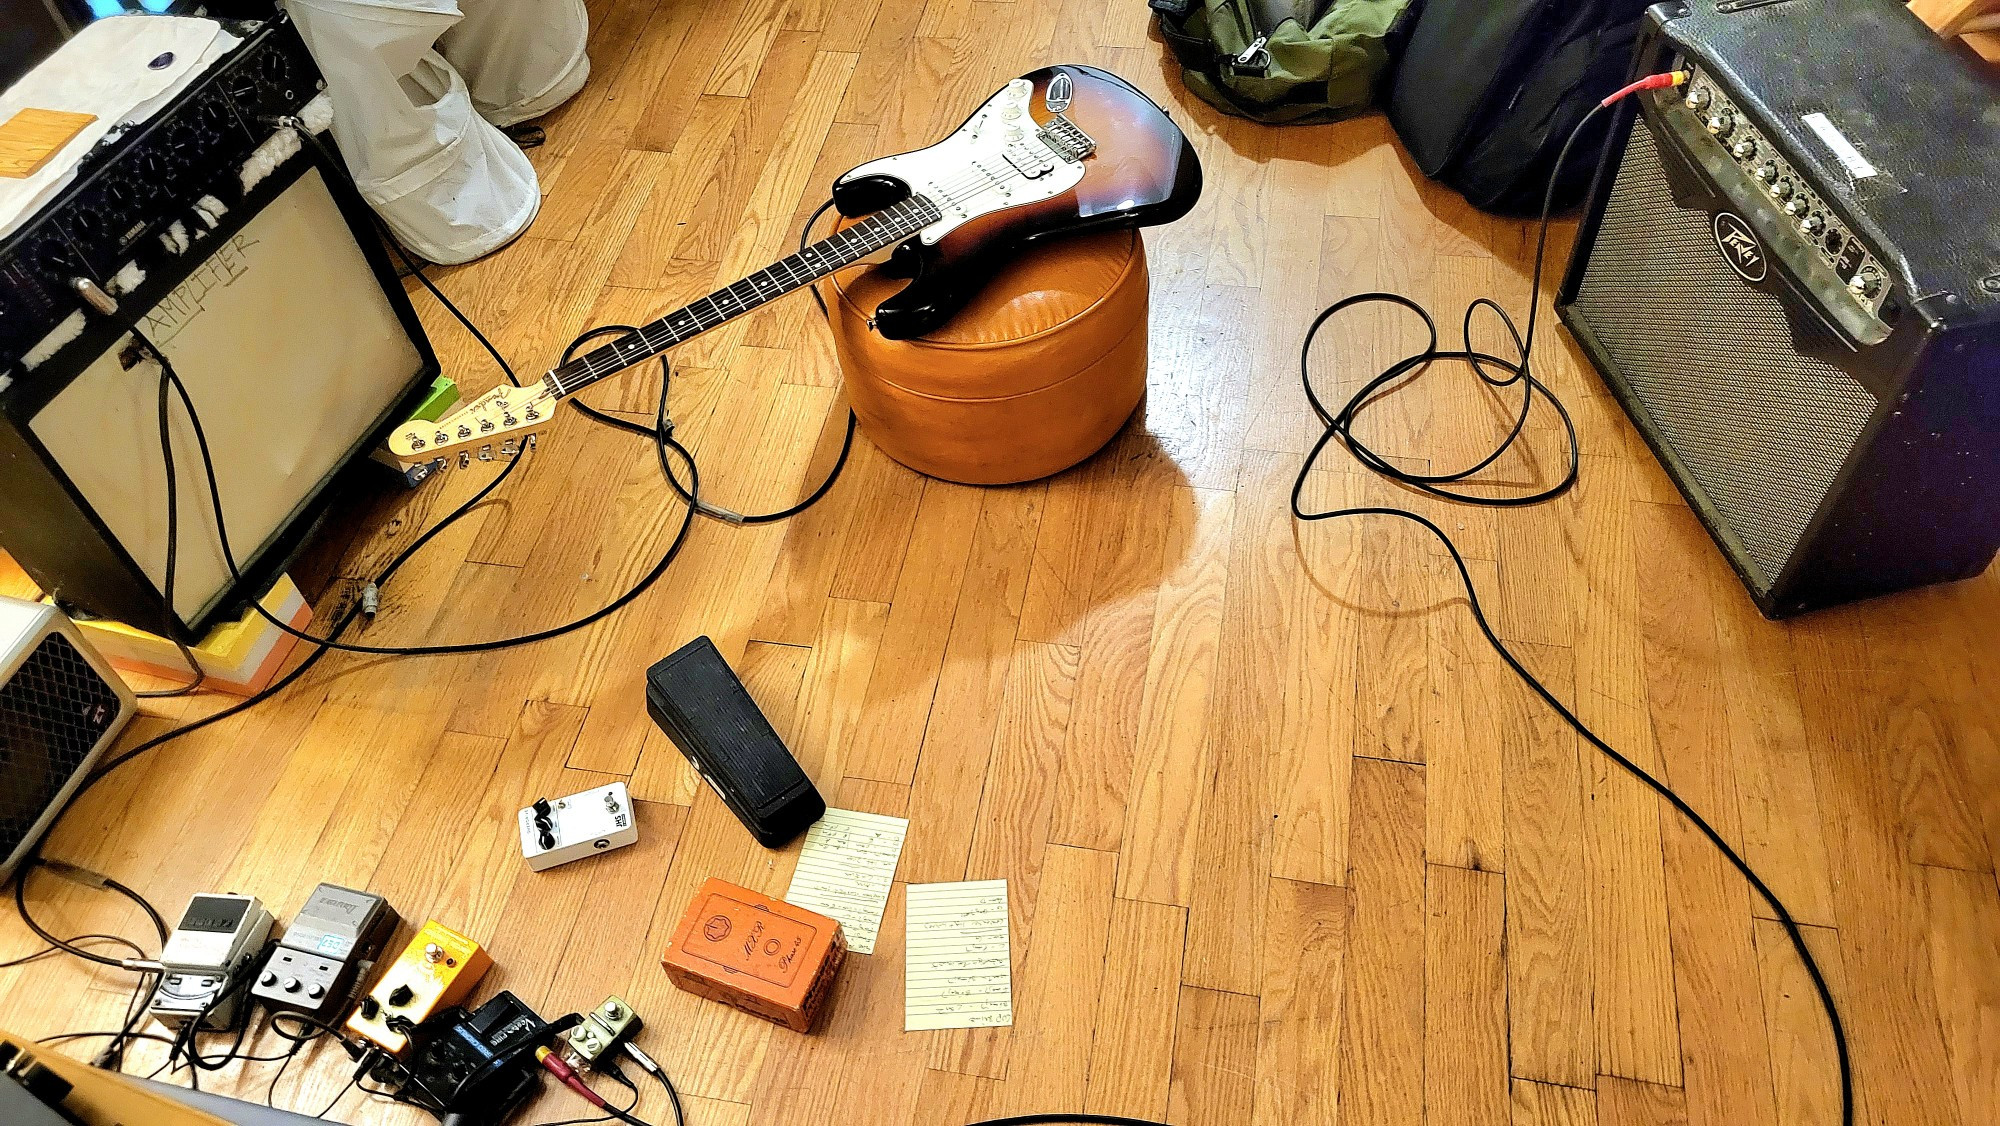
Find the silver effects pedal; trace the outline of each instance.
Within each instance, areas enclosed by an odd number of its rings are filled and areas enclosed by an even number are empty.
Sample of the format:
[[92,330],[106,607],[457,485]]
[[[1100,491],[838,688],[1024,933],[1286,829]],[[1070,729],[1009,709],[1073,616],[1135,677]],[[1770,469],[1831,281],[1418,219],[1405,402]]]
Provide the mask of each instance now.
[[519,811],[521,851],[530,868],[538,872],[578,859],[636,843],[638,835],[633,805],[624,782],[617,782],[554,800],[542,799]]
[[200,1017],[203,1029],[224,1030],[232,1027],[244,991],[236,987],[262,951],[272,929],[273,916],[256,897],[231,894],[202,894],[193,896],[160,955],[161,973],[148,1013],[166,1027],[176,1031]]
[[253,984],[251,994],[272,1010],[296,1012],[330,1022],[346,1012],[401,920],[383,897],[331,884],[319,884],[291,921]]

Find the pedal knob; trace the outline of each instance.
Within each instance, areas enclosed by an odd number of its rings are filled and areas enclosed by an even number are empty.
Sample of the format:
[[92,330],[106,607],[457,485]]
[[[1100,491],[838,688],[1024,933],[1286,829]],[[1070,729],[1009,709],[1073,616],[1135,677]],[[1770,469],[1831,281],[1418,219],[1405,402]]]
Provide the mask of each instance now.
[[414,998],[414,991],[409,985],[403,984],[397,986],[388,996],[387,1001],[390,1006],[401,1007],[408,1005]]

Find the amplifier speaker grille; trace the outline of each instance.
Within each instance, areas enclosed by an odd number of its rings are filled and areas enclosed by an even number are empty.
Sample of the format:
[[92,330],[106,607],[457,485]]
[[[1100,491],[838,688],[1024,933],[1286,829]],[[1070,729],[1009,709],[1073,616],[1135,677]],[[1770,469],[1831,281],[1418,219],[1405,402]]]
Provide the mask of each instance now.
[[11,855],[82,764],[121,710],[119,696],[68,638],[54,632],[43,639],[0,688],[0,857]]
[[1745,285],[1724,262],[1713,240],[1708,212],[1677,206],[1651,130],[1636,121],[1571,313],[1588,327],[1628,390],[1628,406],[1646,419],[1762,575],[1754,585],[1767,592],[1790,559],[1877,405],[1874,396],[1848,373],[1803,352],[1779,299]]

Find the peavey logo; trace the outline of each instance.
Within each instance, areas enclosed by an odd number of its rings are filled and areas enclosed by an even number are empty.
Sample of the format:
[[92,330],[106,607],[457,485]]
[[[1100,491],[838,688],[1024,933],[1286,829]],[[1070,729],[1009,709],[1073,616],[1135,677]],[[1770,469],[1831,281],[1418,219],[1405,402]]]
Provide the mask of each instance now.
[[1714,239],[1728,265],[1742,278],[1752,283],[1764,281],[1768,271],[1768,261],[1762,244],[1750,227],[1739,216],[1726,212],[1719,212],[1713,217],[1712,230]]

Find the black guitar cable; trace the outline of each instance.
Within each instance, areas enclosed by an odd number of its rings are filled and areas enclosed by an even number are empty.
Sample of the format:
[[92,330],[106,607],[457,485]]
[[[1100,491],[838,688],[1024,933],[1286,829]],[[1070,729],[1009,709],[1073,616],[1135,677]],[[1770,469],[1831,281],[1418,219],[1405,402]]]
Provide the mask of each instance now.
[[[1763,879],[1702,815],[1667,785],[1598,736],[1516,657],[1491,626],[1462,552],[1444,529],[1420,513],[1391,507],[1366,506],[1316,511],[1305,509],[1302,498],[1311,471],[1329,444],[1339,440],[1368,468],[1418,491],[1463,503],[1491,506],[1522,506],[1558,497],[1576,482],[1579,460],[1576,431],[1559,399],[1531,373],[1531,355],[1550,218],[1560,172],[1576,140],[1598,113],[1638,90],[1674,87],[1686,80],[1679,73],[1649,76],[1604,100],[1580,120],[1560,150],[1544,197],[1532,273],[1527,331],[1517,334],[1505,312],[1490,298],[1477,299],[1466,311],[1466,348],[1455,352],[1438,352],[1435,322],[1418,304],[1397,294],[1365,293],[1333,304],[1312,322],[1300,350],[1300,374],[1305,394],[1325,429],[1304,460],[1290,492],[1290,510],[1297,521],[1308,522],[1374,515],[1408,520],[1424,528],[1444,545],[1456,568],[1475,623],[1492,650],[1556,714],[1585,741],[1662,798],[1705,837],[1774,912],[1808,974],[1829,1023],[1837,1055],[1843,1126],[1852,1126],[1854,1106],[1851,1056],[1841,1015],[1822,970],[1790,911]],[[1509,433],[1491,453],[1470,469],[1439,475],[1410,474],[1394,469],[1385,458],[1354,438],[1350,425],[1365,403],[1385,385],[1438,359],[1469,362],[1490,387],[1523,383],[1523,405]],[[1368,302],[1390,302],[1418,312],[1430,330],[1430,346],[1387,368],[1336,412],[1328,411],[1313,385],[1310,356],[1315,334],[1337,312]],[[1570,446],[1569,468],[1558,485],[1529,495],[1503,497],[1469,495],[1446,489],[1495,462],[1520,436],[1532,398],[1539,392],[1563,416]],[[1510,360],[1475,352],[1469,337],[1473,314],[1481,307],[1492,308],[1514,338],[1519,358]],[[1102,1126],[1153,1126],[1109,1117],[1062,1115],[993,1120],[978,1126],[1027,1126],[1054,1121],[1092,1123]],[[1487,366],[1514,373],[1503,380],[1486,375]]]

